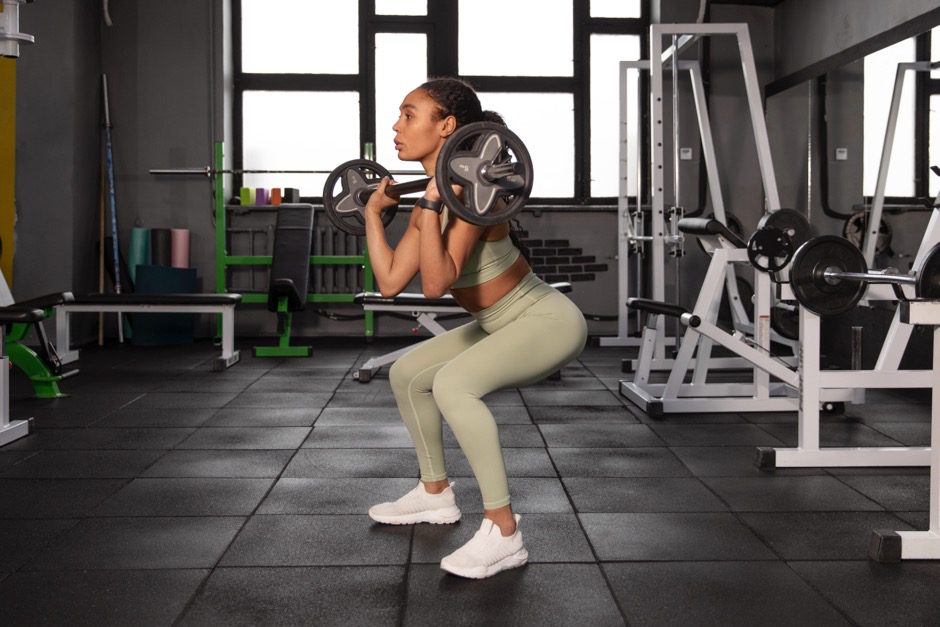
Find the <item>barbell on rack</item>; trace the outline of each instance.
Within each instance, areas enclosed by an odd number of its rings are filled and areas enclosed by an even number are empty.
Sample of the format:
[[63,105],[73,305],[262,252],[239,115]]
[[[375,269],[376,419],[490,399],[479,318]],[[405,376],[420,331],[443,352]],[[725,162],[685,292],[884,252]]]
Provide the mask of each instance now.
[[896,269],[890,268],[878,271],[870,271],[862,253],[855,245],[845,239],[834,236],[822,236],[808,240],[798,248],[794,255],[790,269],[790,286],[796,300],[809,311],[822,316],[844,313],[854,307],[862,298],[869,284],[893,284],[898,300],[908,300],[900,287],[906,285],[914,286],[916,299],[940,300],[940,243],[930,249],[920,266],[910,275],[901,275]]

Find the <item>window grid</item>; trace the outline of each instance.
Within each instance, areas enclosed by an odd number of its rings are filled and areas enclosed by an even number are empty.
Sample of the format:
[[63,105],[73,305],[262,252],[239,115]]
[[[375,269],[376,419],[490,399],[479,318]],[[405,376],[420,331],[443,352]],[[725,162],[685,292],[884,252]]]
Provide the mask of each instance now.
[[[351,75],[315,74],[251,74],[242,72],[241,0],[233,4],[233,49],[234,61],[233,162],[236,169],[243,169],[243,93],[253,90],[322,91],[357,91],[360,96],[359,144],[376,141],[373,47],[376,33],[426,33],[428,40],[428,75],[458,75],[458,0],[434,0],[428,3],[428,14],[423,16],[375,15],[375,0],[359,0],[359,73]],[[572,0],[573,22],[573,77],[463,76],[480,92],[505,92],[568,93],[572,95],[574,106],[574,196],[563,198],[538,198],[539,205],[597,204],[612,205],[612,198],[591,198],[590,132],[590,38],[592,34],[636,35],[640,37],[642,51],[646,49],[648,38],[648,3],[643,2],[641,18],[590,18],[590,2]],[[244,177],[235,174],[235,188],[242,187]],[[645,110],[647,99],[641,99]],[[320,199],[318,195],[306,199]],[[248,164],[257,168],[261,164]]]

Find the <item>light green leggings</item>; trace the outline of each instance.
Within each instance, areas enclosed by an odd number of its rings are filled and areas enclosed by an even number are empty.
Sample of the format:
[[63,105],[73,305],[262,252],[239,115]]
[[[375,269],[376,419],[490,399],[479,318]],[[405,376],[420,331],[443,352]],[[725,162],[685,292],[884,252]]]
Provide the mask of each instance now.
[[479,484],[485,509],[495,509],[510,504],[509,489],[495,420],[481,398],[492,392],[531,384],[558,370],[581,353],[586,341],[587,327],[581,311],[565,296],[530,273],[514,289],[492,306],[474,314],[474,321],[428,340],[397,360],[390,371],[390,380],[399,410],[412,438],[418,457],[422,481],[437,481],[445,478],[441,415],[446,420],[470,464]]

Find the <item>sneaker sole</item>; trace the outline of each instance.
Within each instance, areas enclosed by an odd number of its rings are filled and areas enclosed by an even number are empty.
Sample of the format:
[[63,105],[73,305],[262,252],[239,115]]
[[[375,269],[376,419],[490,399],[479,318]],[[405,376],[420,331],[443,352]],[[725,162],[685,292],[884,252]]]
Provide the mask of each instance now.
[[483,579],[494,575],[504,570],[519,567],[527,563],[528,555],[527,550],[523,548],[518,552],[488,567],[484,567],[472,569],[463,569],[446,565],[443,560],[440,566],[442,570],[461,577],[475,579]]
[[414,514],[398,516],[391,516],[375,514],[371,511],[368,514],[371,519],[379,523],[395,525],[401,525],[422,523],[439,524],[452,524],[458,522],[461,517],[461,511],[455,506],[453,507],[444,509],[420,512]]

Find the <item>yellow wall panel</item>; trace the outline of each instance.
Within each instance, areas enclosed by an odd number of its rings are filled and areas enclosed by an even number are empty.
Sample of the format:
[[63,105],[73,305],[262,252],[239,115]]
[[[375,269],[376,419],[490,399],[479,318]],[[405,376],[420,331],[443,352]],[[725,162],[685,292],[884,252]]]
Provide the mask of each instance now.
[[2,255],[0,255],[0,266],[8,284],[12,288],[12,271],[14,248],[14,200],[15,158],[16,62],[13,58],[0,57],[0,240],[2,240]]

